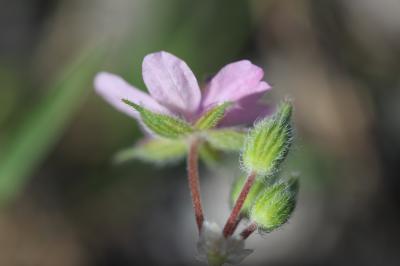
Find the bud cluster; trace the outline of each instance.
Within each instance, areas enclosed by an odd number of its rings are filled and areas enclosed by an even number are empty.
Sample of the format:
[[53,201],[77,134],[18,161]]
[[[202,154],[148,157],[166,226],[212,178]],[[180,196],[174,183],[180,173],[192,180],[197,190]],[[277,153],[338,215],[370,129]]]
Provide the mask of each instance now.
[[[241,157],[244,170],[248,173],[256,173],[256,179],[253,183],[241,208],[240,217],[250,220],[253,227],[255,224],[258,229],[265,232],[269,232],[283,225],[289,218],[295,207],[298,190],[298,178],[293,176],[288,179],[281,178],[279,174],[281,165],[288,153],[293,137],[293,131],[291,123],[292,107],[290,101],[285,101],[279,107],[275,115],[269,118],[259,121],[249,133],[245,140],[244,147]],[[240,176],[234,183],[231,190],[231,202],[232,206],[238,202],[239,195],[247,179],[247,176]]]

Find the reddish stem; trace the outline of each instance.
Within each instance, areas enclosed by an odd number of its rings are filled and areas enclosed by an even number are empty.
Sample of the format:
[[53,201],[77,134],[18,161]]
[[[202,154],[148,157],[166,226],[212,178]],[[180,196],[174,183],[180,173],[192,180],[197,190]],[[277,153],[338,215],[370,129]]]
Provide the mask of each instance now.
[[200,189],[199,179],[198,166],[198,156],[199,140],[193,140],[190,145],[187,164],[188,164],[188,180],[189,188],[191,192],[192,202],[195,214],[195,218],[199,232],[200,234],[202,227],[204,219],[203,211],[201,202]]
[[242,221],[243,217],[243,216],[241,213],[237,219],[236,218],[236,223],[234,225],[235,230],[236,229],[241,221]]
[[239,219],[240,213],[241,210],[249,192],[251,188],[254,183],[256,175],[256,173],[252,172],[248,177],[236,202],[227,221],[223,230],[223,234],[225,238],[232,235],[234,232],[238,224],[237,220]]
[[257,224],[253,222],[254,223],[252,223],[241,232],[241,234],[240,234],[243,239],[247,239],[257,228]]

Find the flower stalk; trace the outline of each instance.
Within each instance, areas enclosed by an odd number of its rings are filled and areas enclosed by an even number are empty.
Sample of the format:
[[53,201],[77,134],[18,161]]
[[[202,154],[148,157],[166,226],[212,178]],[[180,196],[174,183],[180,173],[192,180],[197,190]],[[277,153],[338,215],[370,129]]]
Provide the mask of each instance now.
[[198,152],[200,143],[200,139],[193,139],[190,144],[189,148],[187,164],[188,178],[188,183],[191,194],[192,202],[195,215],[196,223],[198,228],[199,234],[200,234],[204,220],[204,216],[202,207],[200,191],[199,175],[198,170]]
[[258,226],[257,225],[255,222],[253,222],[243,230],[240,234],[240,235],[244,240],[248,238],[256,229],[257,231]]
[[223,230],[223,234],[225,238],[226,238],[232,235],[236,229],[236,228],[238,224],[237,220],[238,220],[240,216],[241,210],[249,192],[251,188],[254,183],[256,177],[256,173],[255,172],[251,172],[246,181],[237,200],[225,225]]

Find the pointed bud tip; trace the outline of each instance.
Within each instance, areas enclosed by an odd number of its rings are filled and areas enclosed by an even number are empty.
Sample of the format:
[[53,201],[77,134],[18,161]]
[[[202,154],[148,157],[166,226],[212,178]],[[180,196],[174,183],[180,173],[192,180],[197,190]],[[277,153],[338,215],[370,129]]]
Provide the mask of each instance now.
[[289,123],[290,120],[292,116],[293,110],[293,105],[291,100],[285,99],[285,100],[281,102],[278,108],[278,111],[276,115],[278,117],[280,117],[281,121],[281,123]]
[[291,145],[293,133],[292,132],[291,117],[293,108],[291,103],[283,100],[274,116],[264,119],[257,123],[247,136],[242,156],[242,162],[245,169],[249,172],[253,171],[267,178],[273,175],[278,171],[282,161],[286,158],[288,152]]

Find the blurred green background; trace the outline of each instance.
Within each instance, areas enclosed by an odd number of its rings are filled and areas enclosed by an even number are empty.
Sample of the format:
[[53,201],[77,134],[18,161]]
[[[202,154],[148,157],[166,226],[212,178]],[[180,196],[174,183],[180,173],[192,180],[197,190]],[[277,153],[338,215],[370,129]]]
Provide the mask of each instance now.
[[[143,135],[134,120],[116,111],[93,92],[92,80],[96,72],[104,70],[117,73],[136,86],[145,89],[141,76],[141,60],[150,52],[165,50],[175,54],[186,61],[202,83],[225,64],[246,58],[263,67],[266,79],[273,87],[268,100],[275,102],[290,94],[295,101],[296,143],[286,166],[287,171],[298,171],[301,176],[301,188],[298,206],[291,221],[280,230],[267,235],[253,235],[247,245],[256,251],[242,265],[399,265],[400,183],[400,31],[400,2],[396,0],[297,0],[212,1],[158,0],[15,0],[11,1],[1,0],[0,13],[0,265],[89,265],[202,265],[194,261],[196,232],[186,180],[184,163],[163,168],[135,161],[119,165],[112,164],[113,154],[133,144]],[[207,217],[222,224],[228,213],[228,196],[230,183],[239,172],[236,156],[229,156],[216,169],[201,168],[202,191]]]

